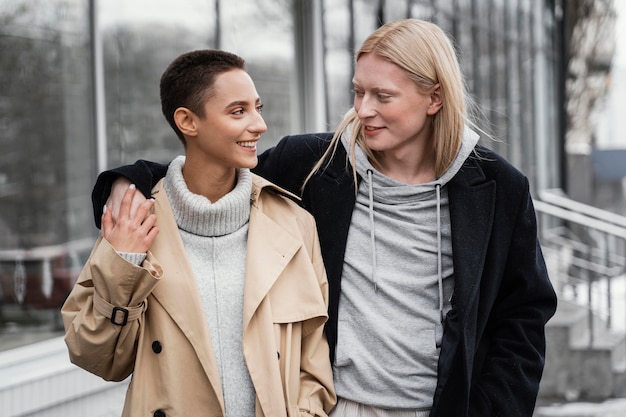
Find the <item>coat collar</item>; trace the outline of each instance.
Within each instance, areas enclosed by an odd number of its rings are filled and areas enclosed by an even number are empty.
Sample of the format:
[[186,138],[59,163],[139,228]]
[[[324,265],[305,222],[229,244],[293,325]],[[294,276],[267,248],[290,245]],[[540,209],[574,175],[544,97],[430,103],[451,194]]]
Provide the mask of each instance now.
[[301,198],[283,188],[278,186],[262,177],[253,173],[252,176],[252,182],[251,201],[253,205],[258,204],[259,198],[262,190],[273,192],[282,195],[291,199],[297,203],[301,205]]
[[[268,192],[274,192],[288,197],[296,201],[301,200],[297,196],[258,176],[253,174],[251,197],[252,206],[248,236],[248,250],[246,264],[245,291],[248,298],[244,311],[244,323],[248,322],[255,308],[269,290],[276,279],[300,247],[302,243],[295,238],[284,228],[263,212],[264,201],[262,194]],[[176,284],[172,286],[174,279],[165,280],[168,284],[160,283],[153,294],[165,305],[178,303],[177,296],[181,296],[181,299],[191,298],[190,303],[185,304],[188,311],[173,314],[182,320],[181,329],[189,322],[188,318],[198,308],[202,309],[194,277],[166,194],[161,180],[152,190],[152,194],[155,199],[155,209],[159,214],[156,224],[164,238],[155,240],[151,250],[163,265],[163,270],[172,277],[172,271],[176,271]]]

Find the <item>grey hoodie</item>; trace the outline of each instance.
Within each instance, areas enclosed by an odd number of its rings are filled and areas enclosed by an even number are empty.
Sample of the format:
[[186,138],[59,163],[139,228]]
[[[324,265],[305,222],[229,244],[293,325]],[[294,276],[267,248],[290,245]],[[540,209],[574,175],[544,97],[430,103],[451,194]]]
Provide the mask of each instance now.
[[[343,270],[339,307],[337,352],[334,367],[334,380],[338,396],[356,402],[385,409],[426,410],[431,409],[437,378],[437,364],[443,329],[443,318],[449,309],[454,285],[449,208],[446,184],[460,169],[473,150],[479,138],[475,132],[466,129],[461,147],[451,167],[439,178],[426,184],[408,185],[392,179],[375,170],[360,147],[356,149],[356,170],[361,178],[348,236]],[[345,133],[341,142],[348,149]]]

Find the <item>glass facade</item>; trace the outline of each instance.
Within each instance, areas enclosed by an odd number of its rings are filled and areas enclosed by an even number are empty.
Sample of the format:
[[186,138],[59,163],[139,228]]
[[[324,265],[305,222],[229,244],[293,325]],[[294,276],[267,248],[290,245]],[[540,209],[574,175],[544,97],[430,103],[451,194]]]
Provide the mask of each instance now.
[[90,249],[95,233],[88,196],[96,173],[94,162],[95,151],[89,14],[86,2],[81,0],[0,1],[0,202],[0,336],[2,349],[57,334],[61,327],[58,311]]
[[[59,309],[88,255],[98,231],[94,226],[90,195],[98,171],[140,159],[167,161],[184,150],[161,114],[158,91],[158,79],[168,63],[183,51],[204,48],[221,48],[244,56],[265,106],[263,113],[269,128],[259,148],[266,149],[286,134],[300,132],[309,126],[298,112],[303,108],[322,113],[323,129],[333,129],[351,104],[353,51],[380,23],[406,17],[415,17],[437,22],[454,38],[470,90],[484,115],[482,127],[499,140],[484,140],[484,144],[499,151],[531,178],[533,190],[560,186],[561,133],[558,19],[553,1],[517,0],[386,0],[241,0],[237,2],[210,0],[171,0],[0,0],[0,213],[0,351],[62,334]],[[311,83],[299,73],[313,62],[323,71],[323,106],[302,106],[312,99],[307,90]],[[312,47],[319,32],[320,48]]]

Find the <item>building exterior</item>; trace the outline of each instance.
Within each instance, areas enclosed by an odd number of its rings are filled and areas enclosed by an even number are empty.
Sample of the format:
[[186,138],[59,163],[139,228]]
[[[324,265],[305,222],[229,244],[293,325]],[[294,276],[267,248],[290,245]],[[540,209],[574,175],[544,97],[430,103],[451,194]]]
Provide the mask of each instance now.
[[86,403],[92,415],[119,415],[126,382],[118,384],[105,383],[70,364],[63,343],[59,309],[89,253],[98,231],[94,225],[89,192],[100,170],[141,159],[168,161],[183,150],[160,113],[158,80],[166,65],[176,56],[190,49],[221,48],[244,56],[265,104],[264,115],[269,128],[260,147],[267,148],[285,134],[332,130],[351,103],[352,54],[364,38],[381,23],[411,16],[437,22],[454,38],[469,88],[479,104],[481,126],[499,140],[485,139],[483,143],[501,153],[529,177],[533,191],[562,187],[564,180],[564,130],[563,17],[567,2],[556,0],[310,0],[188,0],[182,9],[176,0],[0,0],[0,246],[0,416],[83,416]]

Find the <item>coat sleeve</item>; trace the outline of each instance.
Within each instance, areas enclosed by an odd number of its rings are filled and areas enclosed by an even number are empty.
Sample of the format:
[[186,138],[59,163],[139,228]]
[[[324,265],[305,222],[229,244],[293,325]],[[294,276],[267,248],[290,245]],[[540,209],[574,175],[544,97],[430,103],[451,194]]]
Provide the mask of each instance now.
[[[287,136],[281,139],[276,146],[270,148],[258,156],[258,164],[252,171],[295,194],[300,195],[303,182],[315,163],[323,153],[332,135],[327,133]],[[145,160],[137,160],[134,164],[126,165],[101,172],[92,191],[92,201],[95,225],[101,228],[102,209],[110,194],[113,182],[120,177],[124,177],[130,180],[148,199],[155,184],[166,175],[168,165]]]
[[[302,337],[302,346],[300,370],[300,389],[298,401],[300,412],[303,416],[327,416],[337,401],[333,383],[332,369],[330,361],[328,343],[324,331],[325,320],[312,319],[304,327]],[[309,248],[312,262],[317,277],[320,290],[323,295],[326,311],[328,307],[328,283],[319,245],[319,241],[314,221],[311,216],[307,216],[310,221],[308,228],[310,240]]]
[[162,275],[162,269],[149,251],[141,267],[132,264],[123,259],[107,241],[101,237],[97,242],[76,283],[61,310],[65,331],[65,341],[68,348],[71,361],[78,366],[107,380],[120,381],[129,376],[133,371],[137,346],[137,341],[142,329],[148,302],[147,298]]
[[[135,163],[121,166],[104,171],[99,174],[92,191],[92,200],[94,219],[97,228],[101,228],[101,224],[102,210],[111,192],[112,186],[116,179],[124,177],[131,181],[143,194],[148,199],[152,189],[160,179],[165,176],[169,165],[146,160],[137,160]],[[254,171],[291,191],[288,187],[284,187],[284,181],[280,181],[281,178],[289,178],[289,176],[283,174],[283,166],[281,163],[283,150],[287,147],[288,141],[285,137],[281,142],[281,146],[276,149],[272,148],[266,150],[263,154],[259,155],[259,163]]]
[[134,164],[117,167],[100,173],[92,191],[92,201],[94,216],[94,220],[97,227],[101,227],[102,210],[111,192],[112,185],[117,178],[124,177],[130,180],[144,195],[148,199],[151,195],[151,190],[158,181],[165,176],[169,165],[143,160],[137,160]]
[[536,216],[526,179],[524,191],[514,224],[511,241],[507,250],[498,249],[492,255],[506,259],[500,285],[489,289],[481,285],[482,296],[491,297],[487,292],[494,291],[495,300],[490,312],[482,312],[488,316],[487,323],[477,349],[477,356],[474,360],[474,372],[470,397],[470,416],[532,416],[543,370],[545,355],[545,325],[556,310],[556,296],[548,275],[537,235]]
[[302,187],[305,179],[309,174],[315,164],[321,157],[328,146],[332,133],[318,133],[314,134],[308,134],[285,136],[273,147],[259,155],[257,166],[251,171],[298,196],[302,195]]

